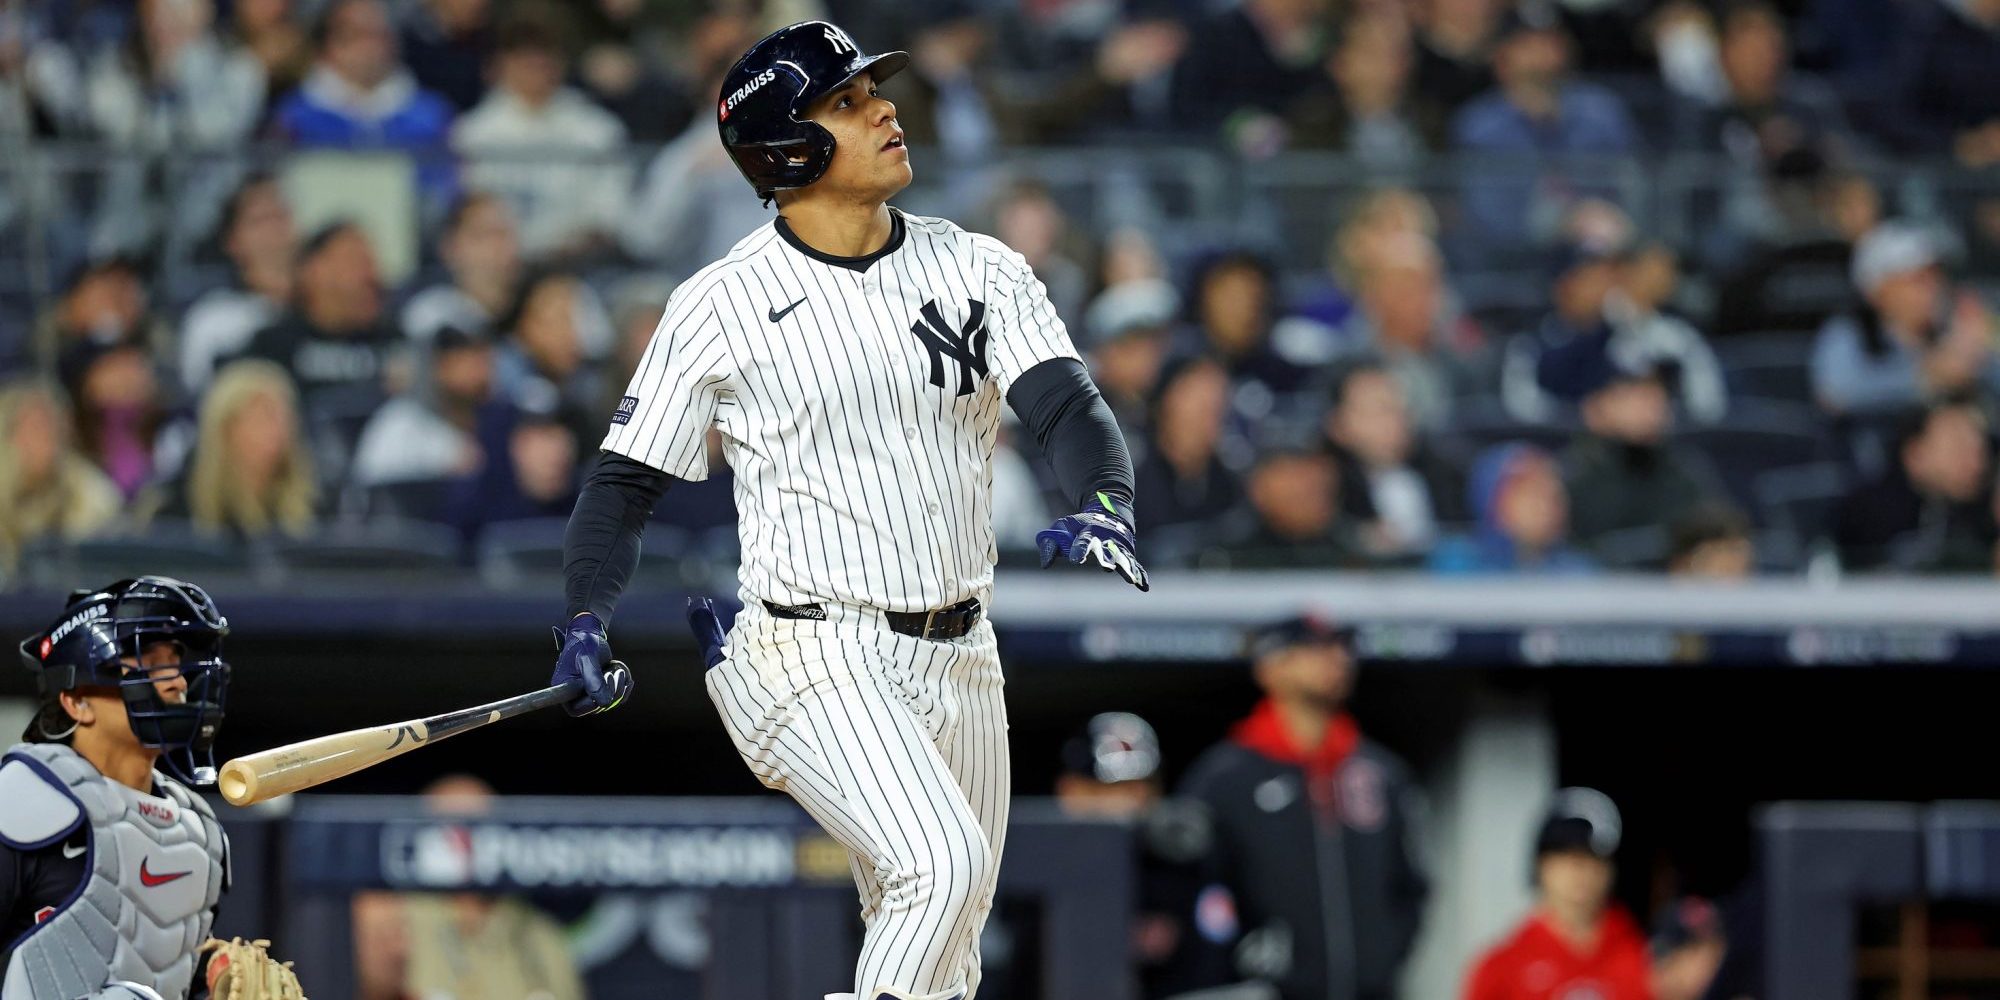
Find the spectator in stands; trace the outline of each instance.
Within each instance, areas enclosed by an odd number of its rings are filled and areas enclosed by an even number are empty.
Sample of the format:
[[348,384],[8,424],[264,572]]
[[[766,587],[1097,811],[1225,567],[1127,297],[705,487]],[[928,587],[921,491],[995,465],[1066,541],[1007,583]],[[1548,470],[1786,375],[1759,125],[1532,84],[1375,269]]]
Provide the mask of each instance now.
[[1356,675],[1350,632],[1314,616],[1278,622],[1255,635],[1249,652],[1255,679],[1265,697],[1226,740],[1203,753],[1179,789],[1183,796],[1206,805],[1214,823],[1216,869],[1242,932],[1234,949],[1236,978],[1268,981],[1284,1000],[1317,1000],[1333,996],[1383,1000],[1397,995],[1396,980],[1419,929],[1429,882],[1416,855],[1415,786],[1403,761],[1365,736],[1347,710]]
[[1419,166],[1431,151],[1441,145],[1443,126],[1441,118],[1411,93],[1413,58],[1409,29],[1400,14],[1363,10],[1348,17],[1338,41],[1323,63],[1324,78],[1288,114],[1293,145],[1304,148],[1330,148],[1345,152],[1362,167],[1377,172],[1409,171]]
[[[595,410],[601,395],[601,373],[591,358],[586,341],[602,342],[609,336],[608,321],[594,292],[573,273],[548,270],[526,280],[501,326],[506,338],[496,361],[501,395],[519,402],[544,393],[543,385],[552,389],[559,417],[582,439],[601,432],[608,415]],[[586,335],[585,326],[604,328]]]
[[1360,526],[1343,518],[1340,498],[1344,485],[1333,457],[1320,450],[1277,447],[1261,455],[1246,477],[1245,492],[1249,504],[1241,525],[1230,531],[1225,541],[1231,567],[1311,569],[1360,568],[1371,561],[1360,534]]
[[1150,435],[1136,464],[1137,494],[1147,497],[1147,508],[1139,516],[1149,532],[1180,525],[1200,530],[1236,506],[1242,496],[1240,483],[1223,458],[1223,441],[1228,414],[1230,387],[1227,374],[1213,358],[1192,356],[1171,361],[1163,368],[1148,420]]
[[492,399],[495,376],[492,344],[483,333],[450,327],[439,330],[425,346],[413,389],[390,399],[369,421],[360,438],[350,472],[351,479],[366,488],[413,481],[431,481],[467,475],[476,470],[481,458],[475,434],[479,410]]
[[54,309],[43,318],[36,335],[36,353],[43,365],[52,367],[64,351],[79,343],[131,343],[159,353],[171,340],[168,326],[149,312],[149,294],[139,263],[130,257],[110,256],[80,265],[64,285],[64,290]]
[[[402,917],[408,938],[403,993],[410,997],[518,997],[545,1000],[583,1000],[587,993],[561,924],[518,897],[478,893],[410,894],[400,896]],[[429,812],[444,819],[475,819],[489,812],[496,793],[484,780],[460,773],[439,778],[422,792]]]
[[1139,226],[1121,226],[1104,235],[1098,259],[1097,279],[1102,288],[1108,289],[1128,282],[1147,280],[1166,280],[1167,268],[1154,236]]
[[1670,543],[1666,568],[1670,575],[1712,582],[1741,579],[1750,576],[1755,567],[1755,549],[1750,536],[1750,526],[1741,514],[1729,507],[1711,505],[1695,509],[1677,520],[1670,526]]
[[158,486],[136,504],[142,520],[188,521],[200,532],[240,540],[252,540],[280,534],[298,537],[309,533],[316,523],[319,493],[311,455],[302,435],[297,393],[283,368],[265,360],[234,361],[219,371],[200,405],[197,441],[189,462],[179,476]]
[[453,326],[463,331],[489,333],[515,299],[524,266],[511,210],[503,199],[490,192],[470,191],[461,196],[446,217],[440,238],[439,254],[450,277],[450,283],[434,285],[414,294],[401,311],[403,335],[419,343],[427,342],[440,330]]
[[597,412],[612,413],[640,365],[675,286],[674,282],[652,275],[641,275],[621,282],[610,290],[611,306],[610,317],[615,337]]
[[1516,931],[1481,957],[1467,978],[1463,1000],[1564,1000],[1585,992],[1602,1000],[1649,1000],[1653,995],[1648,944],[1637,922],[1611,899],[1615,859],[1622,833],[1622,821],[1609,798],[1591,788],[1571,788],[1560,791],[1537,836],[1534,861],[1536,908]]
[[547,398],[512,407],[494,407],[482,412],[478,437],[484,460],[476,472],[459,480],[448,505],[447,519],[471,542],[486,525],[513,520],[567,517],[574,504],[578,488],[579,456],[578,437]]
[[266,96],[289,94],[312,69],[313,55],[310,39],[301,27],[291,0],[233,0],[233,19],[230,29],[233,41],[255,58],[263,69]]
[[1085,315],[1085,353],[1094,381],[1117,419],[1127,442],[1143,442],[1147,429],[1147,414],[1167,353],[1173,323],[1180,310],[1179,297],[1169,283],[1156,279],[1143,279],[1109,287],[1092,301]]
[[[431,154],[445,143],[453,112],[448,100],[420,87],[398,56],[396,35],[382,0],[331,0],[315,26],[316,64],[297,90],[279,102],[272,115],[276,136],[301,147],[386,148]],[[450,190],[452,165],[432,155],[418,161],[421,187],[434,193]]]
[[1833,536],[1845,569],[1929,573],[1990,571],[1997,534],[1989,490],[1990,446],[1986,419],[1979,406],[1964,400],[1946,400],[1903,418],[1898,428],[1896,460],[1886,475],[1858,486],[1836,507]]
[[486,94],[488,61],[496,43],[491,0],[423,0],[406,20],[401,32],[401,49],[419,86],[447,98],[460,114],[477,105]]
[[1052,305],[1068,325],[1079,324],[1089,293],[1089,273],[1078,261],[1080,256],[1068,217],[1046,186],[1034,180],[1020,179],[1004,186],[992,205],[993,235],[1022,256],[1045,286]]
[[1312,88],[1323,56],[1329,6],[1328,0],[1247,0],[1197,22],[1189,32],[1198,43],[1191,45],[1172,75],[1174,117],[1182,127],[1229,128],[1232,145],[1247,153],[1270,152],[1283,134],[1279,117]]
[[[704,121],[717,87],[704,90],[691,86],[725,70],[761,33],[757,16],[765,12],[749,4],[721,3],[672,6],[693,16],[685,25],[660,17],[662,5],[636,4],[621,0],[597,0],[591,3],[568,5],[566,13],[580,25],[581,48],[577,64],[579,82],[594,100],[618,117],[633,142],[652,145],[667,141],[697,120]],[[666,31],[678,43],[670,67],[659,56],[658,36]]]
[[1296,303],[1294,310],[1297,315],[1337,329],[1347,322],[1354,308],[1353,295],[1361,274],[1376,264],[1388,248],[1395,246],[1404,236],[1415,235],[1435,241],[1439,230],[1437,215],[1424,196],[1405,188],[1389,187],[1368,192],[1338,215],[1343,221],[1326,246],[1325,277]]
[[1473,535],[1448,538],[1433,551],[1431,569],[1445,574],[1471,574],[1517,572],[1559,575],[1586,573],[1594,567],[1588,557],[1567,544],[1570,504],[1558,464],[1547,453],[1532,445],[1513,443],[1490,447],[1476,459],[1468,479],[1467,497],[1477,523]]
[[244,181],[226,204],[218,241],[233,268],[232,284],[206,292],[189,307],[182,322],[177,356],[182,388],[195,393],[207,384],[218,361],[243,351],[258,331],[276,322],[290,299],[297,237],[292,214],[282,189],[273,175],[258,173]]
[[582,258],[603,249],[617,230],[632,181],[623,156],[626,132],[616,117],[564,83],[568,68],[562,39],[550,13],[520,12],[501,25],[492,67],[493,88],[481,103],[457,122],[452,131],[452,148],[468,160],[466,175],[471,184],[506,195],[516,211],[523,249],[533,258]]
[[1445,114],[1453,114],[1470,101],[1489,90],[1493,86],[1492,53],[1504,5],[1500,0],[1430,0],[1412,5],[1416,59],[1415,88],[1418,95]]
[[1993,350],[1994,318],[1969,292],[1952,297],[1934,242],[1926,232],[1907,223],[1890,222],[1877,227],[1857,244],[1851,264],[1852,279],[1865,301],[1854,313],[1832,318],[1822,327],[1812,351],[1812,380],[1820,405],[1836,415],[1878,417],[1957,393],[1987,389],[2000,377]]
[[1238,390],[1232,404],[1249,420],[1263,419],[1274,407],[1277,397],[1302,389],[1310,373],[1305,366],[1280,352],[1271,335],[1282,305],[1277,299],[1277,274],[1269,261],[1248,251],[1230,251],[1208,260],[1196,273],[1191,315],[1194,325],[1184,349],[1208,353],[1222,363]]
[[224,43],[213,30],[214,9],[210,0],[143,0],[138,5],[137,29],[123,45],[98,53],[88,67],[85,82],[87,105],[94,133],[117,146],[156,151],[223,148],[241,142],[256,128],[264,107],[266,75],[255,55]]
[[890,92],[898,108],[898,118],[914,148],[935,150],[950,168],[971,175],[991,165],[996,149],[1053,145],[1081,126],[1096,126],[1123,116],[1120,98],[1130,87],[1163,75],[1183,53],[1186,32],[1178,25],[1162,20],[1107,26],[1095,53],[1043,72],[1033,87],[1019,85],[992,58],[996,32],[994,12],[960,0],[933,1],[925,6],[909,46],[912,56],[909,76],[897,79]]
[[1492,373],[1481,328],[1451,307],[1445,282],[1442,256],[1427,237],[1406,233],[1382,239],[1371,251],[1370,263],[1356,275],[1356,307],[1339,333],[1345,353],[1376,356],[1400,383],[1413,421],[1424,430],[1437,430],[1447,426],[1454,401],[1486,387]]
[[1638,134],[1623,104],[1608,89],[1569,78],[1570,42],[1561,22],[1550,8],[1532,3],[1507,12],[1493,48],[1497,88],[1460,110],[1452,128],[1456,149],[1475,158],[1464,180],[1464,201],[1474,250],[1495,256],[1548,243],[1557,225],[1581,199],[1614,194],[1605,184],[1593,180],[1603,172],[1561,162],[1561,158],[1623,156],[1639,152]]
[[58,372],[69,397],[75,401],[78,450],[105,472],[128,500],[152,480],[155,466],[155,444],[168,412],[153,360],[142,347],[129,342],[85,340],[71,345],[58,362]]
[[1849,276],[1853,245],[1882,222],[1881,196],[1872,182],[1860,174],[1832,169],[1817,151],[1801,150],[1780,157],[1767,180],[1776,214],[1769,232],[1743,234],[1754,238],[1740,267],[1725,266],[1711,327],[1715,337],[1756,333],[1812,333],[1835,314],[1852,308],[1857,294]]
[[1556,398],[1578,405],[1583,427],[1565,455],[1567,488],[1573,505],[1570,521],[1572,535],[1605,565],[1660,567],[1667,553],[1668,526],[1720,494],[1720,482],[1704,460],[1667,440],[1674,420],[1671,400],[1661,367],[1651,358],[1618,357],[1610,334],[1598,334],[1545,351],[1538,366],[1543,386]]
[[26,380],[0,389],[0,576],[12,575],[24,547],[45,539],[75,541],[105,531],[119,515],[123,500],[116,486],[98,468],[76,450],[68,406],[56,387]]
[[1782,14],[1767,0],[1733,0],[1720,11],[1718,54],[1723,87],[1720,102],[1710,107],[1682,107],[1677,147],[1727,156],[1739,166],[1767,174],[1789,152],[1806,148],[1833,155],[1844,144],[1847,130],[1837,94],[1814,79],[1792,72],[1788,31]]
[[1900,151],[1933,155],[1953,154],[1966,167],[1977,169],[2000,164],[2000,89],[1993,86],[1994,67],[2000,64],[2000,0],[1919,0],[1910,7],[1872,105],[1878,130]]
[[370,243],[359,227],[346,221],[329,224],[307,238],[297,255],[292,308],[253,338],[243,356],[273,361],[289,372],[298,385],[305,413],[316,429],[330,429],[343,447],[350,447],[359,429],[389,393],[401,340],[385,317],[382,286]]
[[[705,102],[700,113],[653,157],[623,209],[618,235],[625,253],[683,278],[728,254],[735,244],[754,230],[770,222],[772,212],[755,198],[743,197],[743,177],[719,141],[711,108]],[[720,69],[698,88],[703,95],[717,93],[722,85]]]
[[1444,525],[1462,520],[1459,501],[1464,487],[1456,471],[1423,444],[1410,416],[1401,385],[1387,367],[1366,358],[1342,366],[1333,377],[1331,404],[1324,418],[1324,435],[1337,461],[1342,515],[1356,523],[1368,525],[1361,537],[1374,558],[1392,563],[1422,558],[1436,542]]
[[1620,365],[1654,367],[1668,377],[1671,401],[1696,424],[1713,424],[1727,415],[1728,393],[1720,362],[1702,334],[1688,322],[1665,308],[1679,281],[1678,263],[1672,251],[1658,243],[1633,249],[1582,242],[1568,247],[1558,261],[1552,297],[1555,305],[1534,336],[1515,339],[1508,347],[1502,383],[1503,400],[1511,416],[1524,422],[1546,422],[1561,415],[1564,401],[1551,395],[1541,382],[1540,367],[1547,352],[1594,338],[1601,339]]

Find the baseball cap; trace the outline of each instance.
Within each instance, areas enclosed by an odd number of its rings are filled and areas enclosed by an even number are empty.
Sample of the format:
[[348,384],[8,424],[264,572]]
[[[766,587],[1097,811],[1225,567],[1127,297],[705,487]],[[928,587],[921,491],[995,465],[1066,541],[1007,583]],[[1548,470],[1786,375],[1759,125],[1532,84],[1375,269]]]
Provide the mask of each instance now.
[[1128,712],[1105,712],[1092,717],[1081,731],[1065,742],[1061,752],[1064,773],[1079,775],[1105,784],[1145,780],[1158,774],[1162,761],[1161,750],[1155,730],[1145,719]]
[[1537,858],[1553,853],[1586,852],[1601,859],[1609,860],[1617,853],[1622,835],[1622,820],[1614,802],[1600,790],[1584,787],[1571,787],[1558,790],[1537,836],[1535,852]]
[[1352,641],[1353,629],[1322,615],[1304,614],[1268,624],[1252,633],[1249,646],[1250,658],[1254,661],[1286,648],[1294,646],[1320,644],[1346,644]]
[[1850,267],[1853,282],[1864,294],[1871,293],[1890,277],[1934,266],[1940,261],[1939,248],[1927,232],[1916,226],[1901,221],[1889,221],[1881,224],[1861,238],[1855,247]]
[[1084,324],[1089,346],[1101,346],[1134,331],[1162,329],[1170,325],[1178,314],[1180,306],[1179,295],[1169,283],[1158,279],[1141,279],[1112,286],[1093,299],[1086,310]]
[[1496,28],[1492,44],[1498,46],[1521,34],[1540,32],[1564,32],[1564,25],[1552,4],[1535,0],[1527,0],[1516,4],[1506,10]]

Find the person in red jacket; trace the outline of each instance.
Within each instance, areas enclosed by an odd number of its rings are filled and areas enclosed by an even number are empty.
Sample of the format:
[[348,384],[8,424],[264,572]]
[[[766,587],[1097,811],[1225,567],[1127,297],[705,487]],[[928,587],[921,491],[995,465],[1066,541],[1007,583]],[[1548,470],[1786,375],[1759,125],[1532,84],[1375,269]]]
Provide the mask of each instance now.
[[1646,939],[1635,919],[1609,899],[1614,871],[1612,862],[1622,833],[1620,817],[1610,798],[1591,788],[1570,788],[1559,791],[1537,839],[1535,861],[1538,906],[1512,935],[1481,957],[1466,984],[1463,1000],[1654,1000]]

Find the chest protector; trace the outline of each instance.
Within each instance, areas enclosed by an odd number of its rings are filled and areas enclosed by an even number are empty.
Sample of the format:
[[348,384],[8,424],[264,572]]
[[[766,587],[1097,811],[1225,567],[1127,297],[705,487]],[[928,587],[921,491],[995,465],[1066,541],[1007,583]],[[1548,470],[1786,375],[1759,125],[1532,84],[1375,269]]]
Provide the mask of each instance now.
[[169,998],[187,997],[194,976],[197,945],[209,936],[213,910],[228,882],[226,838],[210,807],[176,780],[154,773],[161,795],[145,794],[109,780],[70,748],[50,743],[13,746],[0,761],[0,841],[18,850],[42,850],[66,840],[80,827],[85,827],[88,874],[75,894],[12,945],[0,991],[0,1000],[66,1000],[91,994],[112,980],[150,985]]

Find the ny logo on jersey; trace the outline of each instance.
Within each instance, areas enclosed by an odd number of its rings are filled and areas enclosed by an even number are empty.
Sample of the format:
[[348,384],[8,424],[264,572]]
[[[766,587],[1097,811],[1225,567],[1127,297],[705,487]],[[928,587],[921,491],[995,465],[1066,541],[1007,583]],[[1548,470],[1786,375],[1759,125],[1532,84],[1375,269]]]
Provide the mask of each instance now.
[[985,357],[988,335],[984,325],[985,306],[979,300],[969,300],[970,312],[964,324],[956,332],[944,318],[935,299],[921,306],[921,319],[912,325],[911,330],[930,355],[930,382],[941,389],[946,387],[944,368],[947,357],[958,363],[959,373],[956,395],[967,395],[974,391],[974,375],[984,378],[989,372]]

